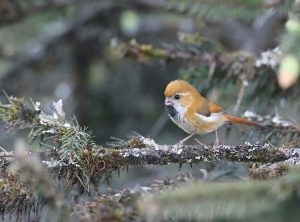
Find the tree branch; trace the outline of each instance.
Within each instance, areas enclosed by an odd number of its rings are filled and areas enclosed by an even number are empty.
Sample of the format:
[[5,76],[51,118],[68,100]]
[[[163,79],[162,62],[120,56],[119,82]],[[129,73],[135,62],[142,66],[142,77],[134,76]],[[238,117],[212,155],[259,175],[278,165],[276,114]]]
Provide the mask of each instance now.
[[266,146],[256,145],[252,145],[223,145],[213,148],[212,146],[207,148],[199,146],[183,146],[179,148],[172,146],[161,146],[159,145],[142,148],[135,148],[115,150],[108,150],[106,154],[112,161],[121,162],[130,165],[157,164],[164,164],[181,162],[197,162],[202,161],[225,160],[247,162],[252,162],[271,163],[286,160],[294,156],[291,151],[287,152],[279,149],[274,149]]
[[[195,162],[206,161],[223,160],[245,162],[274,163],[288,160],[292,158],[298,158],[300,150],[299,148],[279,149],[271,148],[265,145],[252,145],[248,144],[242,145],[221,145],[217,147],[207,146],[209,147],[195,146],[183,146],[179,148],[175,146],[167,145],[156,145],[153,140],[141,136],[130,140],[137,140],[134,143],[138,142],[140,146],[146,146],[144,147],[121,147],[120,149],[106,148],[98,146],[93,149],[94,155],[96,152],[98,161],[104,161],[103,164],[112,169],[116,169],[125,166],[148,165],[148,164],[161,165],[172,163],[187,162]],[[13,153],[8,153],[2,152],[0,155],[0,159],[13,159]],[[49,152],[41,152],[39,156],[49,159]],[[54,167],[53,162],[48,162],[48,166]],[[142,140],[144,140],[147,144],[143,144]],[[64,166],[68,166],[67,161]],[[151,140],[153,144],[148,143]],[[83,154],[83,159],[85,158]]]

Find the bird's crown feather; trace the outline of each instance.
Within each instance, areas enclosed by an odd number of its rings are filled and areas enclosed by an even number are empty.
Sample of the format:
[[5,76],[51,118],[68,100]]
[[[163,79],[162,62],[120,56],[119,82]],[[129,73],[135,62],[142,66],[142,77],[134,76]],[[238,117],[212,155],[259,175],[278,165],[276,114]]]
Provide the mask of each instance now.
[[167,86],[164,93],[166,97],[170,97],[177,93],[186,93],[199,94],[197,90],[192,85],[187,82],[183,80],[173,80],[175,81],[171,81]]

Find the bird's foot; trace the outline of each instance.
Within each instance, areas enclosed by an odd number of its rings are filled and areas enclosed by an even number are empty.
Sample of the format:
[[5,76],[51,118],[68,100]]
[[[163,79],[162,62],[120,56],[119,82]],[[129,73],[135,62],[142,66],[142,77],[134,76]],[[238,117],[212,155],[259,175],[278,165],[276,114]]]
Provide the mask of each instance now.
[[182,148],[184,144],[184,142],[180,141],[177,143],[176,143],[173,147],[177,149]]
[[216,139],[214,142],[214,146],[218,146],[222,144],[221,143],[219,139]]
[[207,149],[209,149],[208,146],[207,146],[198,140],[199,139],[194,138],[195,141],[200,145],[206,148]]
[[213,147],[214,149],[220,146],[221,144],[221,143],[218,137],[216,137],[215,142],[214,140]]
[[213,147],[214,149],[221,145],[221,142],[220,142],[217,130],[214,132],[216,133],[216,137],[214,143],[213,142]]
[[179,143],[181,142],[178,143],[174,145],[173,144],[172,151],[172,152],[177,154],[180,155],[182,153],[183,149],[183,143]]

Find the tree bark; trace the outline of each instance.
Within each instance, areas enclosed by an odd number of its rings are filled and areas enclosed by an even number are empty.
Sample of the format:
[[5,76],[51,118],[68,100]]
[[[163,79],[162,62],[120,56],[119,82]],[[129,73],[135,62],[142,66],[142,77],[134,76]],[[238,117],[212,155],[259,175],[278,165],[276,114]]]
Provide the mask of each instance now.
[[[96,159],[112,169],[125,166],[147,165],[151,164],[156,165],[162,165],[172,163],[178,163],[208,161],[226,160],[230,161],[245,162],[270,163],[275,163],[294,159],[294,162],[298,161],[300,149],[298,148],[279,149],[271,148],[267,146],[246,144],[248,145],[221,145],[217,147],[187,146],[176,147],[167,145],[150,145],[142,148],[136,147],[125,147],[116,149],[110,148],[105,148],[96,146],[90,153],[94,156],[96,155]],[[11,162],[14,158],[14,152],[7,153],[3,152],[0,155],[0,161],[4,161]],[[43,160],[47,160],[47,166],[52,168],[56,165],[51,162],[49,157],[50,153],[46,152],[41,152],[40,155]],[[63,166],[68,166],[68,162],[67,160]],[[86,154],[87,158],[90,154]],[[60,161],[59,165],[62,166]],[[83,154],[83,160],[85,157]],[[58,161],[54,159],[53,161]]]

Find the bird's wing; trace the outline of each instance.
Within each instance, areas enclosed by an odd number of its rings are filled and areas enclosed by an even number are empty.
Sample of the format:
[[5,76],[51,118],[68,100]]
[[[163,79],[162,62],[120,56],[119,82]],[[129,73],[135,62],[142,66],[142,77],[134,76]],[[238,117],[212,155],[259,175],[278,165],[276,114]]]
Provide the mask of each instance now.
[[[224,113],[224,110],[216,104],[212,102],[208,101],[204,102],[206,103],[201,103],[201,106],[198,107],[196,113],[197,114],[209,117],[212,114]],[[207,105],[202,105],[205,104]]]
[[197,108],[195,109],[197,114],[199,114],[205,116],[210,116],[211,112],[210,111],[209,103],[205,101],[206,102],[198,103],[199,104]]
[[214,131],[222,125],[225,121],[223,117],[224,110],[217,105],[213,103],[209,102],[207,102],[208,111],[204,114],[203,111],[205,109],[202,109],[202,112],[198,112],[190,114],[192,115],[187,115],[189,120],[197,130],[197,133],[204,134]]

